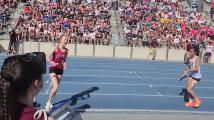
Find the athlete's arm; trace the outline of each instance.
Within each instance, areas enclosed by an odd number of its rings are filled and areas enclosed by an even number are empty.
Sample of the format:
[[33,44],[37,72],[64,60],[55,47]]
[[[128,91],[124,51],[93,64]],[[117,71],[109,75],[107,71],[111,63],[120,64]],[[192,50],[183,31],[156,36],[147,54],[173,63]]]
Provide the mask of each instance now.
[[66,62],[69,50],[66,48],[66,52],[67,50],[64,62],[65,64]]
[[46,59],[50,62],[52,61],[54,52],[56,48],[55,48],[48,54]]
[[192,68],[188,71],[191,72],[198,72],[199,71],[200,63],[199,57],[197,57],[195,63],[196,61],[196,65],[195,68]]
[[189,60],[188,58],[188,64],[186,66],[186,68],[185,68],[183,73],[187,73],[190,69]]
[[66,62],[69,50],[66,48],[67,53],[65,57],[65,59],[63,63],[64,68],[66,71],[67,67],[67,63]]
[[189,70],[189,66],[187,65],[188,66],[184,69],[183,74],[187,74]]

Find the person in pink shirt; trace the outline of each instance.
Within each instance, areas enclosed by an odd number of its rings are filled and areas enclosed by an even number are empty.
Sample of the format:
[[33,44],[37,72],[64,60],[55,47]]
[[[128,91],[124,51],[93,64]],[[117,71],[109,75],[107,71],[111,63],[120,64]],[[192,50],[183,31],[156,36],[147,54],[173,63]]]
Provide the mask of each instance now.
[[198,31],[196,29],[192,29],[191,32],[192,35],[197,35]]

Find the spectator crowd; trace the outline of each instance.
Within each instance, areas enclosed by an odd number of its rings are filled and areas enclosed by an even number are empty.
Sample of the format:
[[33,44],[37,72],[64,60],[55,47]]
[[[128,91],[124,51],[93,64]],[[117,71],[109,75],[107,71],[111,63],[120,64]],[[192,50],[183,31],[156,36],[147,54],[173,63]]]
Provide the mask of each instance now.
[[131,0],[125,2],[120,9],[121,19],[121,24],[123,27],[123,34],[127,44],[130,46],[151,46],[153,42],[156,44],[155,47],[159,47],[168,46],[168,48],[182,49],[186,49],[188,44],[197,45],[201,44],[204,48],[210,41],[214,45],[213,37],[214,39],[214,28],[208,25],[206,20],[202,13],[196,11],[190,10],[185,9],[182,0],[147,0],[139,1],[135,0]]
[[17,4],[16,0],[0,0],[0,30],[5,28],[7,20],[8,22],[9,20],[10,15],[11,17],[12,9],[15,8],[16,8]]
[[[120,5],[116,2],[119,8],[114,8],[115,10],[119,10],[120,16],[120,24],[122,28],[123,37],[125,42],[128,46],[134,46],[155,48],[159,48],[166,46],[169,48],[182,49],[186,50],[188,46],[192,46],[197,45],[205,50],[214,44],[214,28],[208,24],[204,15],[196,10],[187,9],[184,7],[183,0],[126,0],[124,1],[120,1]],[[62,34],[68,34],[69,43],[104,45],[109,45],[111,42],[111,24],[110,20],[111,16],[112,1],[115,2],[115,0],[106,2],[102,0],[31,0],[24,8],[23,12],[19,18],[15,27],[11,34],[11,41],[32,41],[53,42],[57,42]],[[0,14],[0,22],[4,23],[5,19],[4,14],[7,14],[7,10],[10,6],[14,6],[16,2],[12,1],[13,4],[9,5],[9,2],[5,2],[1,0],[0,4],[4,4],[0,8],[2,14]],[[150,52],[155,56],[156,50],[152,49]]]
[[16,26],[16,32],[19,40],[29,41],[30,40],[36,41],[53,42],[57,42],[58,38],[63,34],[68,34],[70,43],[89,44],[99,44],[106,45],[110,44],[111,36],[110,31],[111,27],[110,22],[111,15],[108,9],[108,4],[100,0],[92,0],[94,1],[86,0],[72,0],[62,1],[58,0],[54,1],[50,1],[47,3],[43,2],[39,2],[35,0],[26,5],[23,12],[20,17]]

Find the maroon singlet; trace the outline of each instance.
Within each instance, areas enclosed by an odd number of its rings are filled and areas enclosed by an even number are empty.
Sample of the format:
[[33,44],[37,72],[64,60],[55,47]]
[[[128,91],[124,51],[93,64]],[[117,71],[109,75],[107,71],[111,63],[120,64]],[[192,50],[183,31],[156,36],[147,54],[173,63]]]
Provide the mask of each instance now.
[[63,69],[63,63],[64,63],[68,53],[68,51],[66,47],[64,51],[61,51],[60,49],[58,44],[53,54],[53,57],[51,61],[52,61],[58,64],[55,66],[50,66],[51,69]]
[[[16,114],[17,116],[17,120],[35,120],[34,117],[35,112],[36,114],[37,109],[33,108],[34,107],[29,106],[19,103],[17,107],[18,107],[18,110],[17,111],[21,112]],[[44,116],[43,115],[38,119],[36,120],[44,120]]]

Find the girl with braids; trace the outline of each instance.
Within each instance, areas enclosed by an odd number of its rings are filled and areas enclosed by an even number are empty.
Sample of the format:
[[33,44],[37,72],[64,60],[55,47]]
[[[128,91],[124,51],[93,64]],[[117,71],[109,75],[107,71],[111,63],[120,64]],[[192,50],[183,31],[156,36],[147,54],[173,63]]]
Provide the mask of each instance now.
[[[0,76],[1,74],[0,83],[0,116],[1,120],[51,120],[52,118],[47,117],[47,115],[44,111],[38,111],[37,109],[33,108],[33,100],[35,96],[39,93],[42,87],[43,81],[43,74],[42,65],[38,62],[38,58],[34,57],[35,56],[21,55],[17,55],[15,56],[11,56],[6,59],[4,61],[2,66]],[[43,114],[38,113],[43,112]]]

